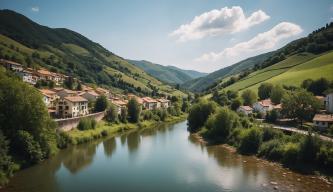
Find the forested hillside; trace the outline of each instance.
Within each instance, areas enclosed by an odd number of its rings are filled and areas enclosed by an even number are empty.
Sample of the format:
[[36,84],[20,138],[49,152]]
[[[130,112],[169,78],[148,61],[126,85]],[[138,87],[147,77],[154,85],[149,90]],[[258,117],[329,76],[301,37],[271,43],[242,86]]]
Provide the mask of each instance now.
[[37,24],[24,16],[13,11],[7,10],[0,10],[0,57],[21,63],[26,66],[35,68],[44,67],[52,71],[63,73],[67,75],[75,77],[86,83],[96,84],[111,88],[117,88],[117,90],[124,90],[130,92],[148,94],[168,93],[182,95],[183,93],[169,86],[165,85],[155,78],[152,77],[139,68],[129,63],[124,59],[109,51],[100,45],[75,32],[68,29],[60,28],[51,28]]

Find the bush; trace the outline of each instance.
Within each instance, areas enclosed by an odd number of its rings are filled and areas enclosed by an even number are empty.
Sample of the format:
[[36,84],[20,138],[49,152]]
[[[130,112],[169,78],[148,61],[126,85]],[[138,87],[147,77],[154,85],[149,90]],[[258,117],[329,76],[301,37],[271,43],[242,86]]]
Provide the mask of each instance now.
[[144,110],[143,112],[142,110],[141,116],[143,120],[151,120],[153,116],[153,115],[152,111],[148,110]]
[[258,91],[258,95],[261,100],[265,99],[270,98],[272,89],[273,89],[273,84],[269,83],[263,83],[259,86]]
[[108,102],[106,96],[103,95],[97,98],[95,103],[94,110],[96,112],[101,112],[107,109],[108,105]]
[[130,122],[135,123],[139,122],[141,110],[141,108],[138,103],[136,99],[135,98],[131,98],[133,99],[130,99],[127,105],[128,111],[128,116],[129,116],[128,118]]
[[69,142],[70,144],[70,139],[68,135],[69,134],[67,134],[64,132],[59,132],[57,135],[57,144],[58,148],[62,149],[67,148],[68,144]]
[[236,111],[241,105],[241,101],[239,99],[236,99],[232,100],[230,108],[234,111]]
[[79,123],[77,127],[80,130],[84,130],[95,129],[97,124],[96,120],[92,118],[86,117],[82,118],[81,118]]
[[244,105],[248,105],[250,106],[257,100],[257,96],[253,91],[249,90],[245,90],[242,94],[243,102]]
[[202,100],[192,106],[189,111],[188,120],[188,131],[193,132],[191,133],[199,131],[205,123],[210,115],[215,112],[215,111],[217,107],[216,103]]
[[273,160],[279,161],[283,156],[283,146],[280,140],[276,139],[272,139],[274,140],[270,140],[266,142],[265,142],[259,147],[258,154],[260,157],[264,157],[268,159]]
[[270,127],[266,127],[264,128],[263,129],[263,133],[262,138],[263,142],[271,140],[276,139],[282,138],[284,135],[282,131],[274,129],[275,128]]
[[111,123],[116,122],[118,118],[118,113],[117,108],[113,105],[112,104],[106,112],[105,118],[106,120],[107,121]]
[[243,131],[241,134],[241,141],[239,146],[238,149],[242,154],[256,154],[262,141],[262,131],[258,128],[254,127]]
[[276,86],[275,85],[271,91],[271,97],[270,97],[272,102],[276,104],[279,104],[280,103],[283,96],[285,92],[283,88],[281,86],[277,85]]
[[216,114],[210,116],[205,125],[205,126],[208,130],[208,135],[211,137],[216,137],[225,141],[228,137],[231,131],[239,125],[240,125],[238,115],[234,112],[230,110],[227,108],[223,108],[219,110],[218,110]]
[[275,109],[271,110],[273,111],[268,111],[265,117],[265,120],[268,122],[274,123],[275,122],[279,119],[280,115],[278,111]]
[[300,143],[300,157],[304,162],[311,163],[315,161],[316,159],[317,152],[320,150],[320,139],[316,136],[307,135],[307,136],[302,139]]
[[333,168],[333,148],[332,144],[321,145],[319,152],[317,154],[317,160],[320,166],[321,165],[323,167],[327,167],[332,170]]
[[8,178],[12,176],[14,172],[17,168],[15,164],[12,162],[12,158],[11,157],[8,153],[9,151],[8,144],[9,144],[8,142],[0,130],[0,186],[2,186],[8,183]]
[[45,155],[42,151],[40,146],[39,143],[36,142],[31,134],[26,131],[20,130],[18,133],[18,139],[17,146],[19,146],[21,150],[21,154],[26,158],[23,159],[29,160],[27,161],[33,163],[37,163],[39,162],[43,159]]
[[299,158],[299,148],[298,144],[293,143],[289,142],[290,143],[285,144],[283,148],[283,155],[282,162],[287,165],[294,165],[298,162]]

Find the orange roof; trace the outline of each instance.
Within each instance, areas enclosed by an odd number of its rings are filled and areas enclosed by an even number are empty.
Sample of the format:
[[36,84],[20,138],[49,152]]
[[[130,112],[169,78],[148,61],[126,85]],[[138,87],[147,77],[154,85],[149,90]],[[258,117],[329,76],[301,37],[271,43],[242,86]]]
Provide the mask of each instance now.
[[60,87],[56,87],[52,89],[53,91],[58,92],[64,89],[65,88]]
[[52,73],[50,71],[43,69],[39,69],[41,70],[37,70],[37,73],[42,74],[40,75],[52,76]]
[[67,89],[64,89],[62,90],[69,94],[77,94],[77,91],[75,91]]
[[72,102],[88,102],[88,100],[80,96],[71,96],[67,97],[64,97],[64,99],[65,99]]
[[116,105],[122,106],[127,105],[127,102],[124,100],[112,100],[111,102]]
[[313,119],[313,121],[329,122],[333,122],[333,114],[316,114]]
[[102,93],[108,93],[110,92],[106,89],[98,87],[97,89],[96,87],[96,91]]
[[265,107],[269,107],[269,106],[273,105],[270,99],[264,99],[266,100],[262,100],[258,102],[259,104]]
[[[96,97],[100,95],[94,91],[86,91],[88,92],[84,92],[89,94],[95,96],[96,96]],[[83,94],[84,94],[84,93],[83,92]]]
[[247,111],[252,111],[253,109],[249,106],[241,106],[239,107]]
[[148,97],[144,97],[143,99],[142,97],[143,102],[152,103],[156,103],[157,101],[155,99]]
[[48,89],[39,89],[40,92],[44,94],[51,95],[53,95],[57,93],[53,91]]

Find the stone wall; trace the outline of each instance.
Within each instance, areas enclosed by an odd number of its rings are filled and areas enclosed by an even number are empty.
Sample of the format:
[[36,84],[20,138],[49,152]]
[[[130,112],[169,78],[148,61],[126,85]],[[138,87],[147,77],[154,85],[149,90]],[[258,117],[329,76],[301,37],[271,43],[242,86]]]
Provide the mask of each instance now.
[[73,129],[74,128],[76,128],[79,123],[80,119],[85,117],[89,117],[94,118],[97,122],[104,118],[105,113],[103,112],[97,112],[99,113],[95,113],[84,116],[76,117],[72,118],[60,119],[55,119],[55,122],[58,124],[57,129],[63,131],[69,131]]

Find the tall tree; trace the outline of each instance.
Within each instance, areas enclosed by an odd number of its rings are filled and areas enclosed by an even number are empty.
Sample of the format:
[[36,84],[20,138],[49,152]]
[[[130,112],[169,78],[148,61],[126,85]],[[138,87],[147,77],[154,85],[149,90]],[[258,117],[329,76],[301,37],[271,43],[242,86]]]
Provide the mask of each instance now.
[[283,96],[285,92],[283,88],[281,86],[277,85],[275,86],[274,86],[271,92],[271,97],[270,97],[272,102],[275,104],[279,104],[280,103]]
[[258,95],[261,100],[265,99],[270,98],[272,89],[273,89],[273,84],[269,83],[263,83],[259,86],[258,91]]
[[94,110],[96,112],[100,112],[106,110],[108,106],[108,101],[106,97],[107,96],[102,95],[101,96],[97,98],[95,103]]
[[135,98],[131,98],[133,99],[130,99],[127,105],[128,111],[128,116],[129,116],[128,118],[130,122],[135,123],[139,122],[140,115],[141,111],[141,106],[140,108],[139,104]]
[[245,105],[249,105],[251,106],[257,99],[257,95],[251,90],[248,89],[244,91],[241,96],[242,96],[244,106]]

